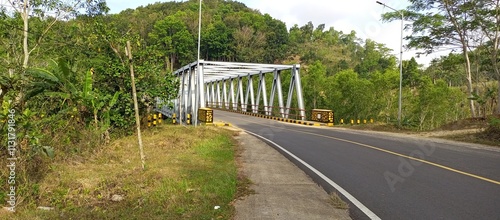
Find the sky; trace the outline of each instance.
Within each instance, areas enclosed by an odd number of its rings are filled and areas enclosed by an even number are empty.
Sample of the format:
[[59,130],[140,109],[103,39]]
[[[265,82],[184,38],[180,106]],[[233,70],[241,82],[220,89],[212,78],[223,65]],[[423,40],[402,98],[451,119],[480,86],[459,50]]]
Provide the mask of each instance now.
[[[364,39],[371,39],[379,43],[383,43],[389,48],[393,50],[392,54],[399,58],[401,31],[401,21],[381,22],[381,14],[392,11],[392,10],[376,3],[376,0],[236,0],[243,3],[250,8],[258,10],[263,14],[268,13],[274,18],[278,19],[286,23],[288,29],[297,23],[300,27],[311,21],[315,27],[321,24],[325,24],[325,29],[332,27],[345,33],[350,33],[353,29],[359,38]],[[110,13],[117,13],[128,8],[135,8],[158,2],[166,2],[168,1],[150,0],[107,0],[108,7],[111,9]],[[406,0],[379,0],[394,9],[405,9],[410,3]],[[427,56],[423,55],[419,58],[416,57],[417,62],[426,66],[433,58],[437,58],[444,54],[432,54]],[[415,55],[416,51],[403,49],[403,60],[408,60]],[[407,31],[404,31],[405,36],[411,34]]]

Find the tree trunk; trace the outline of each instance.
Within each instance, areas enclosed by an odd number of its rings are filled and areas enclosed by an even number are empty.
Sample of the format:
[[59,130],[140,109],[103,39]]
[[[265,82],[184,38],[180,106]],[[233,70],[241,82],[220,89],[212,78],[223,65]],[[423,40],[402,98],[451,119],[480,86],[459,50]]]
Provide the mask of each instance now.
[[499,115],[500,115],[500,73],[499,75],[498,84],[497,99],[497,105],[495,113]]
[[171,55],[170,58],[171,59],[170,62],[170,71],[173,72],[174,70],[175,59],[175,55]]
[[[500,67],[498,63],[496,62],[498,58],[498,49],[493,49],[491,59],[492,63],[494,64],[494,68],[496,75],[498,79],[498,85],[497,96],[496,101],[497,99],[497,104],[496,108],[493,112],[496,114],[500,115]],[[499,39],[498,32],[497,35],[495,37],[495,43],[494,47],[497,48],[498,48],[498,37]]]
[[29,58],[28,38],[29,25],[28,22],[29,17],[28,2],[30,1],[24,1],[23,10],[21,16],[23,20],[24,24],[23,29],[23,33],[24,37],[23,42],[23,48],[24,56],[23,65],[23,69],[26,70],[28,66]]
[[171,71],[171,68],[170,65],[171,67],[170,58],[169,56],[165,56],[165,71]]
[[[465,66],[466,64],[467,85],[468,93],[468,97],[472,97],[473,91],[473,87],[471,70],[471,66],[469,57],[467,51],[467,47],[466,49],[465,45],[463,49],[464,57],[466,61]],[[472,100],[469,100],[471,115],[472,117],[476,117],[476,113],[474,104],[474,100],[470,99]]]
[[93,113],[94,113],[94,121],[96,130],[98,130],[98,118],[97,113],[98,113],[95,109]]
[[131,79],[132,89],[133,98],[135,115],[137,132],[138,136],[138,142],[140,151],[140,155],[142,167],[143,171],[145,168],[145,156],[143,148],[142,138],[140,126],[139,110],[138,108],[137,93],[136,89],[134,73],[133,64],[133,57],[132,55],[130,41],[127,41],[127,52],[129,60],[130,70]]

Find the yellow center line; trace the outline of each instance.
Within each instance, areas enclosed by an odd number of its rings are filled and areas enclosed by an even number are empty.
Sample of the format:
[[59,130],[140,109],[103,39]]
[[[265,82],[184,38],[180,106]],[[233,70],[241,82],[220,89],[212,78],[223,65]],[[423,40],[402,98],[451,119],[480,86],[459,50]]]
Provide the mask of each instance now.
[[[369,145],[357,142],[329,136],[303,131],[294,130],[281,127],[271,126],[273,125],[267,125],[261,124],[262,125],[277,128],[294,132],[312,135],[325,138],[353,144],[379,151],[405,158],[423,163],[440,168],[453,172],[457,173],[478,179],[498,185],[500,185],[500,181],[493,180],[485,177],[480,176],[459,170],[446,166],[425,160],[418,158],[413,157],[398,153],[388,150]],[[240,118],[237,119],[257,124],[261,123],[258,123]]]

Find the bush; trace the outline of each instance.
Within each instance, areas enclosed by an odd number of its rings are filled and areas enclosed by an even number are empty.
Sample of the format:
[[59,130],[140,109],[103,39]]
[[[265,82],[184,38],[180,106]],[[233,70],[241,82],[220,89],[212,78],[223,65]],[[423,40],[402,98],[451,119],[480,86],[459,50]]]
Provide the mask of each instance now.
[[485,136],[490,140],[496,141],[500,141],[500,115],[495,115],[497,116],[491,116],[489,119],[488,127],[487,128],[484,133],[485,133]]

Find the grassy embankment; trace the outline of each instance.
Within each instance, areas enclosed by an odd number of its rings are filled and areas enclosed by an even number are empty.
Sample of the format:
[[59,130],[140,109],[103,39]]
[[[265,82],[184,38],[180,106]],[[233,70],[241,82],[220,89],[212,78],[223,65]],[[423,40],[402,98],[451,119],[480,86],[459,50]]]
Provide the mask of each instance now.
[[[146,160],[146,169],[142,171],[136,136],[131,136],[114,141],[83,162],[63,162],[52,165],[49,172],[40,184],[40,191],[37,204],[20,206],[15,214],[0,213],[0,218],[15,219],[229,219],[234,213],[234,208],[231,204],[237,194],[237,166],[235,160],[235,143],[232,137],[234,133],[228,130],[209,127],[188,128],[180,126],[165,126],[144,131],[143,138]],[[49,211],[39,210],[37,206],[51,207],[55,209]],[[122,201],[112,201],[113,197],[123,197]],[[220,205],[220,209],[213,208]]]

